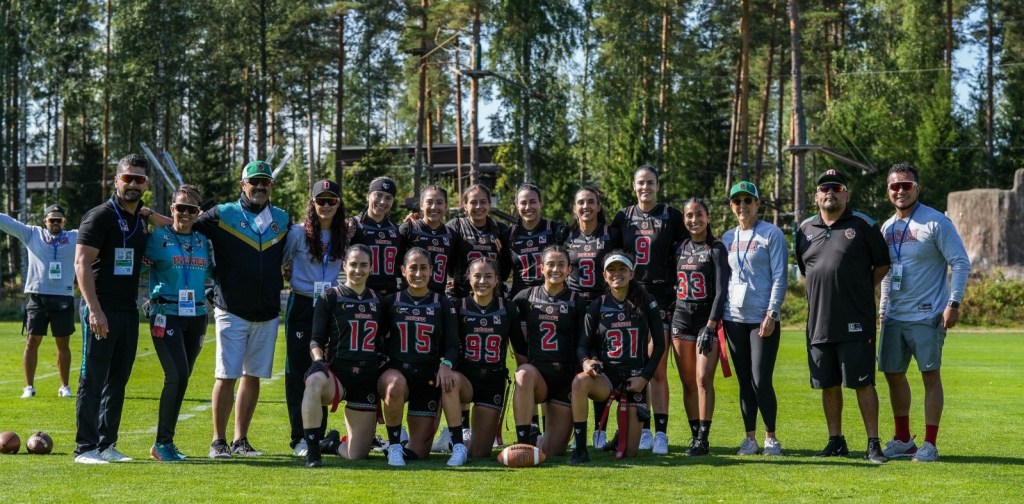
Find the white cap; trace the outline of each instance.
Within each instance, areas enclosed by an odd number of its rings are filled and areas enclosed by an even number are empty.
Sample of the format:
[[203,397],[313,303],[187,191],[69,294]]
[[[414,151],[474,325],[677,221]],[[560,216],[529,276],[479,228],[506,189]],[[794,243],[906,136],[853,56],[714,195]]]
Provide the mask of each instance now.
[[630,270],[634,270],[634,266],[631,260],[626,256],[622,254],[613,254],[606,257],[604,261],[604,268],[607,269],[609,265],[615,262],[619,262],[627,266]]

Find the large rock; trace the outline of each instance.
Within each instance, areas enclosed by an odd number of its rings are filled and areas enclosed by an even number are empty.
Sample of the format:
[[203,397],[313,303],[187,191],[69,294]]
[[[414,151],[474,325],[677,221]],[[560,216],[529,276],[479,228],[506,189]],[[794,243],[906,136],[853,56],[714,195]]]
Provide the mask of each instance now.
[[1015,174],[1012,190],[990,189],[976,189],[950,193],[948,197],[947,214],[959,231],[972,264],[972,272],[989,274],[999,270],[1008,278],[1024,278],[1024,197],[1024,169],[1018,169]]

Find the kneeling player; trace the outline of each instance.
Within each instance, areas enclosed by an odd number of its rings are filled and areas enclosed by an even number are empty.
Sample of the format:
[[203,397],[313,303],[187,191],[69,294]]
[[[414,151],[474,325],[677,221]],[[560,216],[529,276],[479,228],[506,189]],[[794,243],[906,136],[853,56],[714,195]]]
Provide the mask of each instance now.
[[[641,419],[637,416],[637,408],[646,405],[645,389],[665,351],[665,343],[660,333],[660,312],[657,303],[633,280],[633,262],[624,252],[614,251],[606,257],[603,272],[607,287],[605,294],[592,302],[587,310],[577,352],[583,371],[576,376],[572,384],[572,408],[576,446],[569,461],[570,465],[585,463],[590,460],[586,445],[586,425],[589,406],[588,398],[599,401],[607,400],[613,390],[622,390],[628,399],[629,415],[628,427],[620,425],[619,429],[628,428],[628,434],[624,456],[629,457],[635,456],[639,448]],[[652,342],[652,352],[647,356],[648,342]]]

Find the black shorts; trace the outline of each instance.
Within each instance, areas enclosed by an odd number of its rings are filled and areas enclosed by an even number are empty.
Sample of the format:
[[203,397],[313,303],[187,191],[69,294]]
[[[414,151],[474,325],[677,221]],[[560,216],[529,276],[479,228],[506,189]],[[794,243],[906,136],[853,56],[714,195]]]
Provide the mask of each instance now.
[[681,339],[685,341],[696,341],[698,333],[701,327],[706,327],[710,315],[711,307],[711,303],[677,303],[673,314],[671,334],[673,339]]
[[331,363],[330,368],[344,389],[344,394],[342,399],[346,401],[346,408],[359,411],[376,411],[378,400],[378,383],[377,361],[337,361]]
[[433,417],[437,416],[439,409],[441,390],[435,383],[437,368],[427,369],[421,364],[410,364],[396,361],[392,361],[389,366],[400,371],[406,380],[408,391],[408,416]]
[[842,385],[849,388],[857,388],[875,384],[875,339],[868,340],[813,344],[808,345],[808,360],[810,371],[810,381],[813,389],[822,389]]
[[457,370],[463,374],[473,387],[473,393],[472,402],[477,406],[498,410],[503,408],[506,399],[505,395],[509,381],[509,376],[507,368],[488,368],[477,366],[464,366]]
[[[628,370],[620,370],[605,366],[603,375],[608,381],[613,391],[620,388],[621,386],[628,378],[640,375],[640,370],[636,370],[632,372]],[[647,387],[641,393],[626,392],[628,400],[628,405],[633,406],[647,406]]]
[[531,364],[537,368],[545,382],[548,392],[546,402],[563,406],[571,407],[571,392],[572,382],[576,374],[574,367],[564,363],[554,362],[539,362]]
[[48,326],[52,324],[52,336],[57,337],[67,337],[74,333],[74,320],[75,316],[74,303],[74,298],[70,296],[35,294],[28,294],[25,318],[25,328],[29,335],[40,336],[47,335]]

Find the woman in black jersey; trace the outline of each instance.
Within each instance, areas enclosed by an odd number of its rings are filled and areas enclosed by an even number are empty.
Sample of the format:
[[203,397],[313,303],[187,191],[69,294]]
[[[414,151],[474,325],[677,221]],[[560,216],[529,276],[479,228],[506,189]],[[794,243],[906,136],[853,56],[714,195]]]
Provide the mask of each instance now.
[[512,268],[512,284],[510,298],[527,288],[544,284],[541,274],[541,253],[547,246],[561,243],[563,225],[542,218],[542,199],[540,190],[536,185],[526,183],[520,186],[516,192],[515,205],[516,222],[509,227],[509,235],[506,241],[509,245]]
[[389,218],[397,190],[394,180],[388,177],[380,176],[371,181],[366,194],[367,210],[347,220],[346,225],[349,235],[348,244],[365,244],[371,249],[371,272],[366,285],[382,298],[397,290],[397,263],[404,254],[398,228]]
[[[641,421],[637,411],[646,407],[646,388],[665,351],[665,343],[660,333],[660,315],[657,302],[634,280],[632,258],[620,250],[615,250],[605,258],[603,275],[607,285],[606,293],[590,303],[586,313],[577,352],[577,356],[583,371],[574,378],[572,385],[572,407],[574,436],[577,441],[569,463],[578,464],[589,462],[590,458],[586,446],[586,424],[590,399],[604,401],[608,399],[612,391],[625,389],[630,414],[624,457],[634,457],[639,449]],[[646,350],[649,343],[654,347],[649,356]],[[620,425],[620,434],[625,426]]]
[[[383,372],[379,380],[379,392],[383,400],[383,410],[388,438],[388,465],[404,466],[406,457],[424,458],[428,455],[435,424],[441,392],[451,390],[455,383],[451,362],[458,358],[459,344],[454,306],[444,295],[430,291],[428,287],[432,271],[428,252],[420,248],[413,248],[406,252],[401,269],[407,288],[382,299],[382,312],[387,326],[381,329],[385,335],[389,369]],[[404,451],[400,443],[402,416],[406,401],[408,405],[409,440]],[[445,417],[452,426],[452,417]]]
[[575,353],[586,307],[585,301],[576,293],[566,288],[565,282],[569,269],[567,252],[562,246],[554,245],[544,249],[541,259],[544,284],[520,292],[514,299],[525,326],[525,342],[523,332],[513,331],[512,345],[517,355],[529,362],[520,365],[515,373],[515,388],[513,403],[518,443],[538,444],[530,423],[537,404],[546,403],[544,440],[540,448],[549,456],[564,455],[572,430],[572,417],[570,394],[573,379],[578,369]]
[[[637,203],[620,211],[615,217],[612,226],[620,231],[624,249],[636,258],[635,278],[658,303],[662,318],[663,338],[667,346],[675,300],[675,250],[686,236],[682,215],[680,211],[666,204],[657,202],[657,194],[660,186],[656,168],[643,164],[634,171],[633,188],[637,197]],[[655,423],[656,434],[652,436],[649,421],[646,421],[641,439],[641,449],[652,449],[655,454],[668,454],[667,428],[669,405],[669,390],[666,372],[666,360],[659,363],[651,384],[651,400]]]
[[370,249],[364,245],[351,245],[342,259],[346,283],[323,291],[313,310],[312,332],[309,346],[312,363],[305,375],[305,388],[301,408],[304,437],[307,446],[306,467],[318,467],[322,465],[320,443],[323,436],[322,429],[324,406],[332,406],[331,412],[335,411],[340,401],[346,400],[345,414],[347,441],[339,446],[338,455],[350,459],[365,459],[369,452],[376,424],[378,343],[380,299],[365,286],[371,267]]
[[503,283],[508,277],[512,266],[506,239],[508,231],[506,226],[493,220],[489,215],[491,206],[491,190],[481,184],[474,184],[463,192],[461,201],[466,216],[453,219],[446,224],[455,238],[455,250],[449,277],[454,279],[453,297],[461,298],[469,295],[471,291],[466,276],[470,262],[477,258],[486,258],[496,262],[498,266],[499,296],[503,290]]
[[567,287],[589,302],[604,292],[603,267],[603,258],[608,251],[622,246],[619,230],[608,225],[601,201],[599,189],[587,186],[580,189],[575,193],[573,206],[574,222],[567,231],[564,244],[568,252],[570,269]]
[[[508,378],[506,359],[510,335],[521,331],[519,315],[515,305],[496,295],[497,265],[489,259],[477,258],[470,263],[468,274],[472,295],[455,301],[462,349],[455,373],[455,386],[443,394],[442,400],[447,418],[458,418],[463,405],[473,404],[472,415],[472,436],[469,441],[468,455],[475,458],[488,456],[492,449],[492,444],[500,428],[499,419],[505,406]],[[463,465],[467,455],[465,447],[456,442],[456,430],[462,428],[449,422],[449,429],[453,437],[453,454],[448,464],[452,466]]]
[[715,404],[714,377],[720,350],[717,332],[723,313],[730,274],[727,251],[722,243],[714,237],[708,225],[709,215],[707,205],[700,199],[692,198],[683,205],[685,224],[690,235],[677,249],[677,298],[672,324],[672,340],[678,372],[683,385],[683,400],[692,435],[687,455],[700,456],[709,454],[708,438]]
[[404,249],[419,247],[429,251],[433,270],[428,289],[434,292],[445,293],[454,250],[454,238],[449,229],[444,224],[444,218],[448,208],[448,195],[445,189],[436,185],[429,185],[422,190],[420,196],[420,206],[421,218],[404,222],[399,228],[399,233],[402,238],[402,244]]

